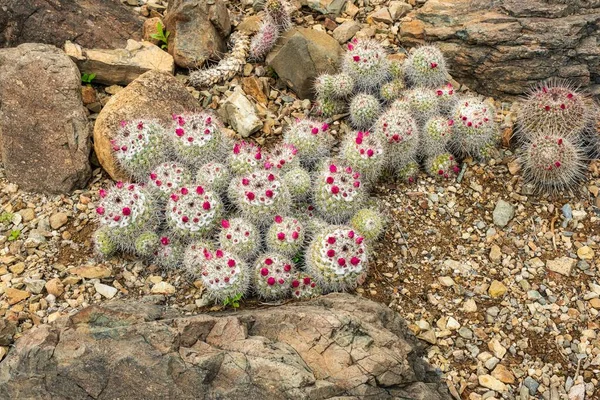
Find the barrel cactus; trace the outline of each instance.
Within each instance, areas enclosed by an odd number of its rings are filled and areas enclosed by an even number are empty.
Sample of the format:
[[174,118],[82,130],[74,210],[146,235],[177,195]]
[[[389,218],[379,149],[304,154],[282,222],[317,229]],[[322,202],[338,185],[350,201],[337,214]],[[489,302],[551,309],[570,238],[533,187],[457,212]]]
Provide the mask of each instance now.
[[412,84],[419,87],[425,87],[434,88],[443,84],[448,79],[448,74],[444,57],[440,49],[435,46],[428,45],[415,48],[410,54],[405,64],[405,70],[407,77]]
[[329,124],[310,119],[297,120],[297,121],[288,127],[284,134],[283,138],[284,142],[293,145],[297,150],[301,161],[304,165],[311,166],[318,160],[329,155],[330,149],[333,143],[333,139],[329,133]]
[[378,136],[367,131],[359,131],[355,133],[347,136],[342,145],[342,157],[351,167],[360,172],[365,181],[371,184],[375,183],[382,173],[386,160],[385,156],[384,143]]
[[116,160],[119,166],[136,180],[141,182],[145,181],[152,168],[156,165],[166,160],[168,149],[165,139],[165,129],[160,125],[158,121],[150,120],[129,121],[121,121],[120,126],[111,142],[113,152]]
[[275,252],[291,257],[298,253],[302,247],[305,239],[305,229],[302,223],[296,218],[289,216],[282,216],[278,215],[273,218],[273,223],[267,232],[266,237],[266,243],[269,250]]
[[205,236],[212,232],[216,228],[218,223],[221,219],[223,211],[223,205],[219,196],[208,187],[198,186],[193,187],[183,187],[177,191],[174,191],[170,196],[166,206],[166,220],[169,227],[175,234],[181,238],[197,238]]
[[264,161],[261,148],[253,143],[244,141],[241,141],[234,144],[233,148],[228,157],[228,163],[230,170],[236,175],[248,173],[258,168],[262,168]]
[[315,179],[314,186],[314,201],[317,209],[322,217],[326,220],[332,223],[342,223],[348,220],[362,205],[365,199],[365,191],[360,173],[345,163],[337,160],[326,160],[322,165]]
[[354,127],[358,129],[367,129],[371,127],[381,112],[381,105],[378,99],[373,95],[365,93],[359,93],[353,97],[350,103],[350,119]]
[[179,159],[190,165],[200,165],[213,160],[221,159],[225,153],[225,147],[222,130],[222,126],[215,116],[204,112],[188,113],[180,115],[173,115],[173,122],[169,136],[176,154]]
[[236,177],[231,181],[228,192],[229,198],[237,207],[241,212],[243,217],[256,224],[262,226],[269,224],[274,215],[286,215],[291,205],[291,198],[286,184],[275,171],[263,170],[256,170],[254,172]]
[[239,217],[228,220],[227,219],[221,220],[221,230],[218,236],[219,243],[222,248],[238,255],[246,260],[252,259],[257,253],[261,244],[260,233],[254,224],[249,221]]
[[259,297],[269,300],[278,299],[282,299],[288,297],[291,290],[291,284],[295,272],[292,261],[286,256],[276,253],[269,253],[259,256],[255,263],[253,273],[253,281],[255,290]]
[[190,182],[191,178],[191,175],[187,167],[179,163],[172,161],[168,161],[163,163],[162,163],[153,168],[149,175],[149,178],[147,182],[147,188],[158,196],[162,200],[166,200],[171,192]]
[[363,237],[359,236],[353,229],[347,226],[330,226],[318,233],[311,243],[306,253],[306,271],[315,278],[325,291],[342,291],[356,288],[360,280],[366,276],[368,265],[367,251]]
[[377,87],[388,79],[390,72],[389,70],[390,66],[384,48],[377,41],[369,39],[354,39],[348,46],[342,62],[342,71],[353,78],[355,82],[355,86],[360,90],[369,90]]
[[321,295],[322,291],[321,287],[317,283],[311,276],[303,272],[298,272],[293,278],[291,284],[291,293],[293,298],[297,300],[305,300],[313,298]]

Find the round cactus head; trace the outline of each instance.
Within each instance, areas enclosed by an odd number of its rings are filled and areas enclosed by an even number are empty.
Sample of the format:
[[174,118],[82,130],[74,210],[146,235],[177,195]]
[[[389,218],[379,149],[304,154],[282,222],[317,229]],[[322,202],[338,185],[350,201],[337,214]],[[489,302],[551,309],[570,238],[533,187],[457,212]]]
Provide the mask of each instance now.
[[335,291],[355,289],[359,281],[365,277],[368,267],[367,251],[363,237],[358,234],[351,228],[347,226],[330,226],[318,233],[311,243],[306,253],[306,271],[315,278],[325,291]]
[[352,99],[350,103],[350,118],[352,125],[358,129],[367,129],[371,127],[374,122],[375,122],[381,111],[381,105],[378,99],[373,95],[365,93],[357,93]]
[[381,213],[373,209],[365,208],[358,211],[351,220],[350,225],[363,237],[370,242],[377,240],[383,234],[384,226],[384,219]]
[[408,112],[404,111],[400,108],[392,107],[381,115],[375,124],[373,134],[378,138],[384,142],[388,167],[395,169],[406,164],[414,159],[418,150],[419,140],[419,130],[416,122]]
[[165,130],[157,121],[149,120],[141,120],[128,122],[122,121],[117,131],[115,136],[111,141],[112,148],[116,161],[123,170],[139,181],[145,181],[152,167],[166,160],[167,154],[167,147],[165,143]]
[[149,175],[149,178],[147,182],[147,188],[158,195],[162,199],[166,199],[171,192],[178,189],[185,184],[189,183],[191,179],[191,175],[187,167],[179,163],[171,161],[168,161],[160,164],[153,168]]
[[280,143],[276,145],[266,153],[266,159],[264,165],[265,169],[273,169],[282,173],[283,173],[300,166],[299,160],[298,151],[294,145],[287,143]]
[[314,205],[310,203],[304,202],[296,205],[293,211],[293,215],[297,217],[297,219],[301,221],[304,226],[306,230],[305,237],[311,236],[330,224],[324,220],[319,216],[318,211]]
[[264,162],[261,148],[253,143],[244,141],[240,141],[235,143],[228,157],[228,163],[230,170],[236,175],[248,173],[263,166]]
[[209,188],[198,185],[191,187],[183,187],[178,190],[171,193],[166,206],[166,216],[167,224],[175,234],[181,238],[196,238],[206,236],[216,228],[222,216],[223,210],[223,205],[218,195]]
[[458,101],[458,97],[454,88],[451,83],[447,83],[434,90],[437,96],[439,101],[440,111],[445,115],[449,115],[452,111],[456,105]]
[[229,220],[225,219],[221,221],[221,230],[218,237],[220,246],[224,249],[238,255],[246,260],[252,259],[256,254],[260,247],[260,233],[254,224],[242,218],[234,218]]
[[304,119],[297,121],[288,127],[283,136],[284,142],[293,145],[297,150],[302,163],[309,166],[313,164],[324,157],[328,156],[333,142],[332,138],[329,132],[329,124],[309,119]]
[[141,233],[135,240],[134,245],[136,254],[143,257],[151,257],[158,248],[159,244],[159,235],[152,231],[147,231]]
[[250,60],[257,61],[263,60],[273,47],[280,36],[281,31],[278,25],[270,18],[266,18],[261,24],[258,31],[251,40],[249,56]]
[[115,236],[110,234],[110,228],[106,226],[100,226],[94,233],[92,238],[94,250],[95,254],[101,258],[108,258],[117,252],[117,244],[113,238]]
[[389,69],[390,65],[388,58],[387,60],[385,49],[376,41],[368,39],[354,39],[347,46],[347,50],[342,62],[342,71],[353,78],[358,89],[369,89],[376,88],[388,78],[390,73]]
[[218,162],[211,162],[201,166],[196,173],[196,183],[200,185],[209,187],[213,190],[221,194],[225,192],[231,179],[231,174],[227,166]]
[[100,200],[96,211],[99,217],[100,225],[108,227],[111,235],[119,247],[127,249],[133,247],[135,238],[142,232],[148,230],[152,230],[156,224],[158,212],[158,207],[152,196],[140,185],[129,183],[118,182],[108,190],[101,189],[99,193]]
[[241,212],[243,217],[258,225],[263,226],[268,225],[274,215],[279,215],[286,214],[290,208],[291,204],[291,200],[287,186],[276,171],[264,170],[256,170],[254,172],[236,177],[231,181],[228,192],[229,198],[237,207]]
[[290,170],[283,175],[283,180],[288,188],[290,195],[296,200],[301,200],[306,198],[310,193],[312,189],[311,177],[309,173],[304,169],[299,167]]
[[444,57],[441,51],[435,46],[427,45],[415,49],[410,54],[406,62],[406,73],[409,80],[416,86],[434,88],[441,85],[447,80],[448,74]]
[[347,136],[342,145],[342,157],[351,167],[360,172],[363,179],[372,184],[379,178],[383,170],[386,161],[385,157],[386,155],[383,142],[379,137],[367,131],[359,131]]
[[453,137],[450,143],[453,153],[459,155],[466,155],[477,156],[481,151],[490,141],[494,139],[496,132],[496,127],[494,122],[495,112],[492,106],[476,98],[467,98],[458,103],[453,112],[452,123],[453,121]]
[[405,98],[409,105],[413,116],[421,125],[423,124],[432,117],[439,114],[440,110],[439,100],[437,94],[433,89],[423,88],[415,88],[406,92]]
[[323,218],[332,223],[342,223],[348,220],[362,205],[365,200],[365,190],[360,173],[344,162],[331,159],[324,162],[321,167],[316,176],[314,184],[314,200],[318,211]]
[[522,133],[526,139],[539,133],[556,134],[565,137],[577,137],[594,119],[594,113],[592,103],[587,96],[565,81],[557,80],[549,80],[532,89],[521,104],[518,119]]
[[389,70],[392,80],[400,80],[404,85],[405,75],[405,61],[401,61],[396,59],[390,59],[389,62],[390,63]]
[[347,105],[345,101],[341,99],[331,98],[333,97],[318,96],[316,102],[316,114],[328,118],[340,114],[344,113],[346,111]]
[[297,300],[305,300],[320,296],[322,293],[321,287],[317,283],[315,279],[309,275],[303,272],[299,272],[295,274],[291,282],[291,293],[293,298]]
[[292,261],[286,256],[276,253],[268,253],[258,257],[254,265],[253,280],[255,289],[259,297],[266,299],[282,299],[288,297],[291,289],[291,284],[295,271]]
[[191,165],[198,164],[202,164],[216,159],[220,159],[224,155],[225,149],[222,131],[222,126],[215,116],[204,112],[173,115],[173,123],[169,135],[175,151],[178,158]]
[[249,286],[250,278],[248,267],[240,257],[224,249],[218,249],[214,250],[210,247],[203,243],[193,243],[187,247],[184,257],[184,266],[190,275],[201,279],[209,299],[219,302],[223,302],[227,299],[246,294]]
[[398,177],[403,181],[412,184],[416,182],[420,170],[419,165],[416,161],[410,161],[405,164],[399,167],[397,170]]
[[440,179],[448,179],[451,177],[456,175],[460,170],[456,161],[453,155],[449,153],[444,153],[436,155],[428,156],[426,159],[426,169],[428,174],[433,177]]
[[422,135],[421,151],[424,156],[431,155],[440,154],[444,152],[451,138],[452,134],[454,121],[440,116],[429,119],[423,128]]
[[304,243],[305,237],[305,229],[302,223],[296,218],[289,216],[282,216],[278,215],[274,217],[273,222],[267,233],[266,238],[267,246],[269,250],[291,257],[300,251]]
[[334,95],[335,91],[334,75],[330,74],[320,74],[315,80],[314,87],[316,94],[320,97],[333,98],[337,97]]
[[525,147],[520,159],[523,166],[524,178],[534,186],[539,192],[556,192],[562,190],[569,190],[583,178],[585,168],[584,157],[581,150],[570,138],[555,134],[551,135],[542,133],[532,137]]
[[401,97],[405,87],[404,81],[396,79],[382,85],[380,88],[379,94],[382,100],[386,102],[391,102]]
[[158,245],[153,254],[153,262],[157,265],[168,270],[179,268],[183,260],[183,256],[185,248],[177,238],[164,232],[158,233]]

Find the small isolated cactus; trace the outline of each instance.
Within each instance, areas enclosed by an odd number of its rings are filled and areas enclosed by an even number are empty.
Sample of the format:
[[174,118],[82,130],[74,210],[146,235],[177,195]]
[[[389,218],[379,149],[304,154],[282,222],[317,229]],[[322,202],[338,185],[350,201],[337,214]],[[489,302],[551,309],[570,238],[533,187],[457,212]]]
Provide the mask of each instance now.
[[291,257],[298,253],[304,244],[305,234],[305,229],[302,223],[297,219],[290,216],[285,216],[276,215],[273,220],[274,222],[269,229],[266,236],[266,243],[269,250],[275,252]]
[[260,238],[260,233],[254,224],[242,218],[234,218],[230,220],[225,219],[221,221],[221,230],[218,236],[220,247],[226,250],[238,255],[246,260],[252,259],[257,253],[261,245]]
[[321,288],[313,278],[307,274],[303,272],[298,272],[293,278],[291,284],[291,294],[294,299],[299,300],[305,300],[313,298],[319,296],[322,292]]
[[381,213],[373,209],[365,208],[358,211],[353,217],[350,222],[350,225],[362,236],[368,241],[372,242],[380,238],[383,233],[384,227],[384,219]]
[[439,102],[440,111],[445,115],[450,115],[455,106],[458,101],[458,97],[452,84],[451,83],[447,83],[434,90],[438,98]]
[[295,272],[292,261],[284,255],[276,253],[268,253],[258,257],[254,266],[253,277],[254,287],[259,297],[270,300],[277,299],[282,299],[288,296],[291,289],[291,285]]
[[192,165],[202,164],[213,160],[220,159],[224,155],[225,149],[221,124],[216,117],[208,113],[202,112],[179,115],[173,115],[173,123],[169,136],[173,145],[177,157],[187,164]]
[[93,237],[93,242],[94,250],[95,254],[102,258],[107,258],[115,254],[118,248],[117,244],[114,239],[114,236],[110,234],[110,228],[107,226],[101,226],[94,232]]
[[342,291],[356,288],[358,282],[366,276],[368,265],[367,249],[363,241],[364,239],[348,226],[330,226],[317,234],[306,251],[306,271],[315,278],[325,291]]
[[261,148],[253,143],[244,141],[234,143],[232,151],[229,153],[228,160],[228,164],[231,172],[238,175],[248,173],[258,168],[262,168],[264,161]]
[[341,99],[331,98],[323,96],[318,96],[316,102],[316,110],[317,114],[327,118],[340,114],[344,113],[346,111],[347,105],[345,101]]
[[283,173],[300,166],[299,160],[298,151],[294,145],[287,143],[280,143],[276,145],[266,153],[266,160],[264,165],[265,169],[273,169],[282,173]]
[[357,93],[352,99],[350,103],[350,119],[353,126],[358,129],[367,129],[371,127],[381,112],[381,105],[379,101],[375,96],[365,93]]
[[191,178],[191,175],[187,167],[179,163],[172,161],[168,161],[163,163],[162,163],[153,168],[149,175],[149,178],[147,182],[147,188],[158,195],[157,196],[162,199],[166,199],[171,192],[190,182]]
[[292,145],[297,149],[301,161],[304,165],[311,166],[318,160],[329,155],[330,150],[333,143],[332,138],[328,131],[330,126],[326,123],[320,122],[310,119],[304,119],[297,121],[288,127],[283,136],[284,142]]
[[495,113],[493,107],[476,98],[467,98],[458,103],[453,112],[453,135],[450,145],[453,154],[460,155],[464,155],[479,156],[480,152],[496,137],[496,129],[494,121]]
[[274,21],[270,18],[265,18],[265,19],[260,26],[258,31],[250,42],[250,60],[260,61],[263,60],[273,47],[279,38],[281,33],[280,29]]
[[311,177],[309,173],[304,169],[299,167],[290,170],[283,175],[283,180],[287,187],[291,196],[296,200],[301,200],[306,198],[311,192],[312,188]]
[[321,216],[326,220],[332,223],[342,223],[347,221],[362,205],[365,200],[365,191],[360,173],[356,170],[342,162],[335,160],[327,160],[322,166],[315,179],[314,186],[314,202]]
[[518,116],[521,133],[526,140],[540,133],[559,135],[565,137],[574,138],[581,134],[594,118],[594,112],[592,104],[588,97],[568,83],[560,80],[549,80],[532,89],[521,105]]
[[415,183],[417,179],[420,170],[419,165],[416,161],[410,161],[405,164],[401,166],[397,169],[397,174],[400,179],[410,184]]
[[[418,149],[419,141],[419,130],[416,122],[412,116],[401,108],[392,107],[381,115],[375,124],[373,134],[384,142],[387,162],[387,166],[392,169],[396,169],[414,160]],[[393,104],[401,104],[397,102]]]
[[405,93],[405,98],[409,105],[413,116],[421,125],[423,124],[432,117],[439,114],[440,110],[439,105],[439,100],[436,93],[433,89],[425,88],[415,88]]
[[350,75],[343,73],[333,75],[329,74],[323,74],[317,77],[315,83],[315,91],[318,97],[322,97],[332,99],[343,99],[351,95],[354,89],[354,80]]
[[429,175],[433,177],[443,179],[441,178],[447,179],[459,173],[459,168],[457,163],[453,155],[449,153],[443,153],[441,154],[428,156],[425,160],[426,170]]
[[523,168],[523,173],[525,180],[531,183],[540,192],[556,192],[562,190],[569,190],[583,178],[585,169],[584,156],[578,146],[570,138],[555,134],[542,134],[534,135],[525,145],[520,158]]
[[167,224],[176,235],[181,238],[197,238],[205,236],[214,230],[221,219],[223,211],[223,205],[218,195],[207,187],[199,186],[191,187],[183,187],[177,191],[174,191],[170,196],[166,206],[166,218]]
[[354,79],[356,87],[360,90],[367,90],[376,88],[388,79],[390,72],[390,64],[384,49],[378,42],[368,39],[354,39],[348,45],[348,49],[342,61],[342,71],[350,76]]
[[401,98],[402,94],[406,87],[403,80],[396,79],[391,81],[384,84],[380,87],[379,94],[382,100],[386,102],[391,102],[395,100]]
[[291,204],[291,200],[287,186],[285,183],[275,171],[262,170],[258,170],[248,174],[235,177],[231,182],[229,187],[228,194],[229,198],[237,207],[241,212],[243,217],[256,224],[262,226],[269,224],[274,215],[285,215],[289,211]]
[[143,257],[148,257],[152,256],[157,249],[159,245],[159,236],[155,232],[151,231],[147,231],[141,233],[135,240],[134,245],[136,254]]
[[142,232],[154,229],[157,222],[158,207],[153,197],[141,185],[121,182],[117,182],[114,186],[107,190],[101,189],[99,192],[100,200],[96,211],[99,217],[100,225],[107,227],[110,235],[121,249],[130,249],[133,247],[135,238]]
[[209,187],[220,194],[224,194],[226,191],[231,179],[231,173],[226,165],[218,162],[210,162],[199,167],[199,168],[196,174],[196,184]]
[[179,268],[182,262],[185,249],[181,242],[176,238],[171,235],[164,233],[158,233],[158,245],[153,254],[153,262],[159,266],[168,270]]
[[447,80],[448,74],[444,57],[441,51],[435,46],[428,45],[417,48],[411,52],[405,64],[405,70],[407,77],[412,84],[419,87],[425,87],[434,88],[443,84]]
[[213,250],[204,243],[193,243],[187,247],[184,257],[184,266],[190,275],[200,278],[206,291],[208,298],[216,302],[224,302],[226,299],[246,294],[249,286],[250,280],[249,268],[240,257],[224,249],[219,249]]
[[166,160],[167,154],[167,146],[164,139],[166,135],[163,127],[157,121],[149,120],[141,120],[129,122],[121,121],[120,126],[111,142],[115,158],[120,167],[138,181],[145,181],[151,169],[156,165]]
[[360,172],[364,180],[369,183],[375,183],[382,173],[386,161],[385,156],[384,144],[382,140],[374,134],[367,131],[359,131],[354,134],[347,136],[342,145],[342,157],[351,167]]
[[453,127],[454,121],[444,117],[436,116],[427,121],[422,131],[421,138],[422,143],[420,147],[422,155],[427,156],[444,153],[446,151],[446,147],[452,136]]

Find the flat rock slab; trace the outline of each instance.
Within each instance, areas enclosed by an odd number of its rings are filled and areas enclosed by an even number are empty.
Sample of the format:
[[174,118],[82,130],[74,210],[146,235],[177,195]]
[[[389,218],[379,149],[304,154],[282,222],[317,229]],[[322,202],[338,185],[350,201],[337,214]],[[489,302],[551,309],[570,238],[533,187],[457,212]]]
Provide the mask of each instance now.
[[69,40],[87,48],[118,48],[123,47],[128,39],[140,39],[143,20],[132,8],[117,0],[0,0],[0,47],[13,47],[23,43],[46,43],[62,48],[65,42]]
[[399,316],[383,305],[346,294],[331,294],[312,301],[259,309],[182,317],[153,304],[116,302],[87,308],[52,326],[44,325],[34,329],[22,337],[0,365],[0,398],[29,398],[162,399],[166,398],[243,399],[327,399],[335,397],[386,399],[399,398],[445,400],[451,398],[438,378],[421,359],[421,350]]
[[116,94],[109,100],[98,116],[94,126],[94,149],[100,163],[107,173],[115,180],[128,180],[128,175],[122,171],[116,163],[110,142],[119,128],[121,121],[129,121],[141,119],[155,119],[169,127],[172,122],[172,114],[180,114],[187,111],[200,110],[200,105],[181,82],[168,73],[152,70],[145,73]]
[[17,47],[0,50],[0,154],[8,180],[17,184],[26,191],[53,193],[66,193],[85,186],[91,174],[91,168],[88,159],[91,147],[90,137],[91,129],[81,97],[81,76],[76,66],[64,52],[52,45],[40,44],[24,44]]
[[65,51],[77,65],[81,73],[96,74],[93,82],[108,85],[127,85],[145,72],[152,70],[173,74],[175,66],[172,56],[151,42],[138,42],[134,40],[128,40],[126,48],[109,50],[101,49],[85,49],[68,41],[65,45]]

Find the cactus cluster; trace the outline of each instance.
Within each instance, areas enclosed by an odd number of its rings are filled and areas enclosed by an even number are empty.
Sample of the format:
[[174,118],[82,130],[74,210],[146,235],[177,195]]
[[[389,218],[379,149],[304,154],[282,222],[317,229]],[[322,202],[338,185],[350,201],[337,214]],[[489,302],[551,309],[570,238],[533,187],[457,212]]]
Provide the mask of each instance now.
[[254,170],[264,163],[264,161],[261,148],[255,145],[253,142],[241,141],[234,144],[228,158],[228,164],[231,171],[235,174],[244,174]]
[[355,39],[347,45],[347,51],[343,58],[342,65],[342,71],[346,74],[353,78],[356,87],[361,90],[370,90],[378,87],[388,79],[390,75],[390,64],[383,47],[377,41],[369,39],[360,40]]
[[587,94],[578,90],[567,82],[558,80],[551,80],[534,87],[521,103],[517,118],[519,139],[522,146],[519,157],[522,167],[524,179],[538,191],[554,193],[563,190],[571,190],[583,179],[586,164],[590,157],[590,141],[589,132],[594,132],[594,125],[597,120],[597,112]]

